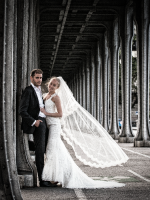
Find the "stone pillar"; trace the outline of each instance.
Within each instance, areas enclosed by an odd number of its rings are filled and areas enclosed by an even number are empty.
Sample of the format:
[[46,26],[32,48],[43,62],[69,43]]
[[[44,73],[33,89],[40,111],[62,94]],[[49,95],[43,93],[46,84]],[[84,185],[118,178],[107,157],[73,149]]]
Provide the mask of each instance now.
[[[96,55],[96,118],[101,124],[101,71],[102,57],[100,49],[100,41],[97,42]],[[102,47],[101,48],[102,50]]]
[[89,113],[90,111],[90,62],[89,55],[87,55],[86,64],[86,109]]
[[86,76],[85,71],[86,73],[85,66],[85,62],[83,62],[82,71],[82,105],[86,110]]
[[134,1],[135,5],[135,11],[136,15],[135,17],[137,24],[137,46],[138,58],[137,62],[138,72],[138,126],[137,135],[134,141],[134,146],[137,147],[147,146],[150,147],[150,143],[149,122],[149,77],[150,57],[150,6],[150,1],[148,0],[141,0],[139,1]]
[[[20,189],[17,170],[16,165],[16,152],[14,148],[16,147],[14,140],[16,134],[16,130],[14,128],[14,123],[16,122],[16,118],[14,110],[15,106],[13,103],[16,103],[16,82],[13,80],[17,77],[15,76],[16,66],[16,47],[17,49],[16,42],[16,30],[17,24],[16,17],[17,11],[15,6],[17,6],[15,0],[8,0],[4,2],[4,16],[2,20],[3,22],[3,60],[3,64],[1,58],[1,68],[2,68],[0,80],[1,80],[1,102],[2,106],[0,120],[0,166],[1,164],[0,171],[0,199],[15,199],[22,200]],[[13,119],[15,115],[15,120]]]
[[132,47],[133,27],[133,7],[128,7],[126,10],[126,11],[122,17],[124,19],[122,19],[120,24],[121,42],[121,67],[122,89],[122,126],[121,133],[119,136],[119,140],[118,140],[120,143],[133,142],[134,138],[133,133],[132,135],[131,118],[131,100],[132,76]]
[[94,102],[95,98],[94,100],[95,94],[95,57],[94,52],[95,54],[94,49],[94,47],[91,51],[91,74],[90,89],[90,112],[94,117]]
[[109,87],[108,80],[109,82],[108,69],[108,50],[107,37],[107,33],[105,33],[104,38],[104,53],[103,55],[104,61],[102,69],[102,94],[103,92],[102,98],[103,96],[102,103],[102,110],[103,114],[102,123],[103,127],[108,131],[108,107],[109,103],[108,105],[109,98],[108,100],[109,94]]
[[111,94],[110,92],[111,98],[110,96],[111,100],[110,108],[111,112],[111,119],[110,128],[109,132],[111,136],[115,139],[118,139],[119,130],[118,125],[118,92],[119,88],[118,83],[118,72],[119,60],[118,56],[119,46],[119,41],[118,26],[118,22],[117,18],[114,22],[113,26],[112,35],[111,41],[112,41],[110,46],[111,56],[111,67],[110,78],[111,76],[110,83],[110,88]]

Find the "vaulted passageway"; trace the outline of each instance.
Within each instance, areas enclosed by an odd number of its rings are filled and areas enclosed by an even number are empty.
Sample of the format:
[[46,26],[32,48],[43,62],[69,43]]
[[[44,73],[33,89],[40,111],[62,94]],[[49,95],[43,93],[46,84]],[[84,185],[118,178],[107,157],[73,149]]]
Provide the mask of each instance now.
[[[30,73],[33,68],[41,68],[44,73],[43,80],[44,82],[52,76],[62,76],[68,84],[78,102],[85,108],[100,122],[113,138],[123,143],[133,142],[134,146],[139,147],[150,146],[149,121],[149,88],[150,44],[150,4],[149,0],[117,0],[113,1],[109,0],[88,0],[84,1],[76,0],[24,0],[20,1],[14,0],[4,0],[0,2],[0,95],[1,99],[0,114],[0,199],[21,199],[19,184],[18,173],[20,178],[24,176],[28,181],[24,184],[27,186],[37,186],[36,168],[30,154],[28,143],[29,137],[21,132],[21,118],[18,113],[18,109],[22,92],[26,86],[30,84]],[[133,27],[133,20],[135,21],[137,29],[138,98],[138,126],[136,139],[133,135],[131,123],[131,107],[132,49]],[[122,127],[120,135],[118,125],[118,88],[119,58],[119,48],[121,48],[122,94]]]

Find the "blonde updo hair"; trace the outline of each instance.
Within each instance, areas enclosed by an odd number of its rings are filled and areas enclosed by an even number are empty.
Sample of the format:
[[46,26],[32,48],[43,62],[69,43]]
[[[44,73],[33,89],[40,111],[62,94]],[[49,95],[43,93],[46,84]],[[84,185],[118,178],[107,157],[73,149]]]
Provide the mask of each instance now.
[[[58,84],[58,89],[60,85],[60,79],[56,77],[51,77],[50,80],[45,84],[49,89],[49,85],[50,83],[53,79],[57,80]],[[48,93],[44,93],[47,95],[43,95],[43,100],[45,101]]]
[[52,80],[57,80],[58,84],[58,89],[60,85],[60,79],[54,76],[55,77],[51,77],[48,83],[48,87],[49,89],[49,85]]

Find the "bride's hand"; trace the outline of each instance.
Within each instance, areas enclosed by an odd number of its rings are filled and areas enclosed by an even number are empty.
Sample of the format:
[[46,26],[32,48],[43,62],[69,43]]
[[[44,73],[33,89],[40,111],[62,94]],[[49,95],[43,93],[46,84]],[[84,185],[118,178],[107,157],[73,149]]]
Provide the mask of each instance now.
[[46,115],[46,112],[44,108],[40,108],[40,111]]

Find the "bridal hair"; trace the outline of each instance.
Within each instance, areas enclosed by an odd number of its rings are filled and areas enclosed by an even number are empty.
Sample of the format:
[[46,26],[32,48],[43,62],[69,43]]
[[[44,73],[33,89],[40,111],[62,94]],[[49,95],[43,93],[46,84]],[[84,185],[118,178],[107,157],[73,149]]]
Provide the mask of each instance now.
[[31,72],[30,76],[34,77],[36,73],[37,74],[43,74],[43,71],[40,69],[33,69]]
[[54,76],[55,77],[51,77],[48,83],[48,88],[50,83],[52,80],[57,80],[58,84],[58,89],[60,85],[60,79]]
[[[55,80],[57,80],[58,84],[58,89],[60,86],[60,79],[54,76],[55,77],[51,77],[47,83],[46,81],[45,85],[47,86],[48,89],[49,87],[50,82],[54,79]],[[44,93],[47,95],[43,95],[43,100],[45,101],[48,93]]]

